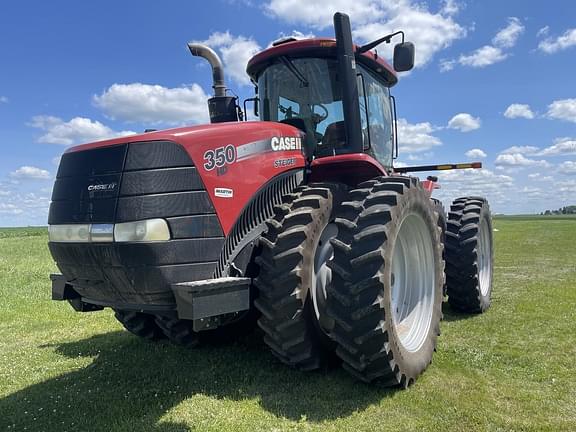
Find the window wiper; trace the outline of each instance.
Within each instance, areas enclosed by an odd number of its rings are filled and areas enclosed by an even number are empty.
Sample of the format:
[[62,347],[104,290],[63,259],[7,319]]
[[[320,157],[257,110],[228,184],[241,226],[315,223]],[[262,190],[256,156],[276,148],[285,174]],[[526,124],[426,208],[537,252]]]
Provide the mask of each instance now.
[[309,84],[305,77],[296,67],[293,63],[288,57],[284,56],[280,57],[281,62],[290,70],[295,77],[299,80],[303,87],[307,87],[310,85]]

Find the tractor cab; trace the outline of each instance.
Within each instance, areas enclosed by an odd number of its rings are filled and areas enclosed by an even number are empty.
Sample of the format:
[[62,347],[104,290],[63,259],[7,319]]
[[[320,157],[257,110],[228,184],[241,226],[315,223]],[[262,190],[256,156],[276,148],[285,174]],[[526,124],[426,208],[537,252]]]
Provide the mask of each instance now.
[[[390,34],[363,46],[354,45],[348,15],[336,13],[334,17],[335,39],[319,38],[300,40],[289,38],[275,42],[271,47],[257,54],[248,62],[247,71],[256,87],[255,112],[262,121],[280,122],[298,128],[305,134],[304,151],[308,161],[328,156],[347,154],[367,153],[375,159],[384,170],[392,171],[392,162],[397,152],[396,124],[394,99],[390,94],[390,88],[398,82],[396,73],[412,69],[414,62],[414,44],[404,41],[404,33],[400,31]],[[215,95],[208,102],[212,123],[240,120],[246,117],[233,97],[226,95],[221,61],[209,47],[190,42],[189,47],[192,54],[206,58],[212,64]],[[397,35],[402,35],[402,42],[395,45],[394,51],[393,68],[372,49],[384,42],[388,43]]]
[[[395,113],[393,99],[390,94],[390,88],[397,83],[397,76],[391,66],[371,51],[361,51],[361,47],[353,46],[352,74],[346,74],[341,70],[349,64],[342,65],[338,53],[336,39],[312,39],[304,40],[286,39],[274,43],[272,47],[258,54],[249,62],[247,70],[257,88],[258,113],[260,120],[286,123],[301,129],[305,134],[305,150],[310,159],[349,153],[367,152],[386,169],[391,169],[395,151]],[[353,138],[359,134],[360,144]]]

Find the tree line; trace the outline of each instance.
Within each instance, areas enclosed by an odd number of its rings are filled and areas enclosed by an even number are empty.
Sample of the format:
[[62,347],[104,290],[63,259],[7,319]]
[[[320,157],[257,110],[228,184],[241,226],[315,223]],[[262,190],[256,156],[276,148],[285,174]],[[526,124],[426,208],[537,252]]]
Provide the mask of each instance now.
[[561,215],[572,214],[576,214],[576,205],[572,205],[568,206],[562,207],[556,210],[547,210],[541,213],[541,215]]

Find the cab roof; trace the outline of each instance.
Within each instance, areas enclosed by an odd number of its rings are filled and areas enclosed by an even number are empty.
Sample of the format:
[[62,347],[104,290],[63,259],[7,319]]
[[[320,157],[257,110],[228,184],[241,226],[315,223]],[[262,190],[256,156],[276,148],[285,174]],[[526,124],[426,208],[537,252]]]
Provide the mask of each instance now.
[[[278,57],[287,56],[292,58],[307,57],[336,58],[336,43],[335,39],[327,38],[312,38],[314,39],[290,40],[273,46],[262,51],[250,59],[247,66],[247,72],[253,81],[256,81],[261,71],[273,63]],[[353,48],[356,53],[356,62],[360,63],[376,74],[382,77],[388,84],[391,87],[397,83],[398,79],[396,73],[390,65],[373,51],[367,51],[360,54],[356,52],[359,47],[355,44]]]

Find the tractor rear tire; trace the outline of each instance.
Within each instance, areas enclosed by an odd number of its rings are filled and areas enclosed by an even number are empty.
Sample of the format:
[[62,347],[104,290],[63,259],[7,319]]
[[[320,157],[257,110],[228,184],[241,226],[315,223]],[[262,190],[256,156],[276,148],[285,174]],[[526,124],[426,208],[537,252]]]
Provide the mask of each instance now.
[[193,321],[189,320],[184,320],[172,317],[158,315],[156,318],[156,323],[163,333],[172,343],[188,348],[192,348],[199,344],[199,334],[193,330]]
[[415,177],[380,177],[363,183],[349,193],[348,200],[342,203],[336,220],[338,235],[334,242],[334,258],[331,263],[333,278],[328,297],[328,312],[335,321],[332,337],[337,344],[336,354],[343,360],[343,367],[355,377],[366,382],[378,381],[381,385],[408,387],[431,363],[439,331],[444,279],[444,262],[442,256],[441,230],[436,212],[427,192]]
[[[336,235],[334,222],[335,213],[345,190],[343,185],[323,183],[299,187],[292,193],[283,197],[283,203],[275,208],[275,216],[267,222],[267,232],[261,238],[262,253],[255,259],[261,270],[254,283],[260,292],[255,304],[261,314],[257,324],[265,332],[264,341],[281,362],[301,370],[311,370],[319,368],[334,350],[328,335],[333,324],[324,313],[326,285],[331,280],[331,271],[325,264],[333,255],[330,239]],[[318,282],[319,275],[324,275],[322,281]],[[320,254],[322,263],[316,262]]]
[[491,300],[493,269],[493,240],[491,216],[487,200],[480,197],[465,197],[456,199],[452,204],[447,224],[446,241],[446,269],[448,302],[456,310],[468,313],[482,313],[489,308]]
[[[447,217],[445,209],[441,201],[432,197],[432,202],[434,206],[434,210],[438,213],[438,225],[441,229],[441,241],[444,246],[445,242],[447,226]],[[447,286],[444,282],[443,291],[443,297],[447,296]],[[445,258],[446,251],[443,247],[443,257],[445,261]]]
[[115,310],[115,317],[124,327],[127,330],[133,334],[147,340],[156,340],[163,339],[165,336],[161,329],[157,326],[154,315],[147,314],[139,312],[124,310]]

